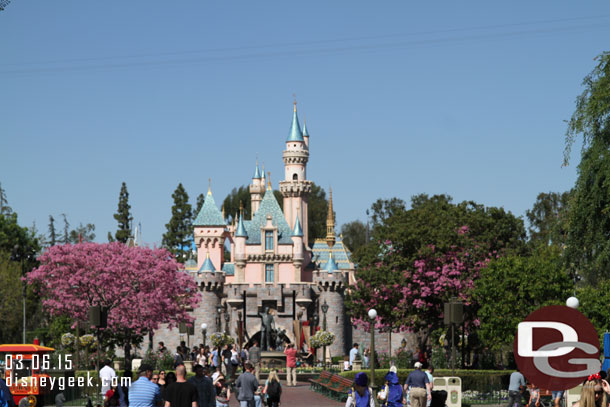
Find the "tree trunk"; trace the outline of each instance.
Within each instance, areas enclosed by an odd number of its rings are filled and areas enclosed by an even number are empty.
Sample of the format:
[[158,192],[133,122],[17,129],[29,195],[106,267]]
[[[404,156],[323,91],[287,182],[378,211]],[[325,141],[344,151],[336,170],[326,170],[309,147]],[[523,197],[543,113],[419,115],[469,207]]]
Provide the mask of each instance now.
[[124,351],[124,356],[125,362],[124,369],[127,370],[131,370],[131,338],[129,338],[125,344]]

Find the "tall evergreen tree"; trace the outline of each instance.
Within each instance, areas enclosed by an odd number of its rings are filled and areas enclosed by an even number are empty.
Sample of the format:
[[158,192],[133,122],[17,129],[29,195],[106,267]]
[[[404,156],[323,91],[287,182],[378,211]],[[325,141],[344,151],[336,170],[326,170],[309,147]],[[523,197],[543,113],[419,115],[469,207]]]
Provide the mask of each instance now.
[[205,199],[205,197],[203,193],[200,193],[197,197],[196,204],[196,208],[194,212],[193,213],[193,220],[196,218],[202,207],[204,203]]
[[8,204],[7,197],[6,199],[6,194],[0,183],[0,214],[8,215],[11,214],[12,210]]
[[131,207],[128,201],[129,195],[125,181],[124,183],[123,181],[120,192],[117,213],[113,215],[114,219],[118,222],[118,228],[115,234],[115,240],[123,243],[127,243],[128,239],[132,236],[131,223],[133,219],[130,212]]
[[54,222],[55,221],[52,215],[49,215],[49,238],[48,242],[50,246],[54,246],[57,242],[57,237]]
[[64,244],[70,243],[69,225],[70,225],[68,221],[67,222],[67,218],[66,214],[62,214],[63,219],[64,223],[64,232],[62,236],[61,237],[61,242]]
[[186,255],[190,250],[190,245],[192,233],[192,207],[189,202],[188,195],[181,182],[172,195],[175,204],[172,207],[172,216],[168,224],[166,224],[167,231],[163,236],[162,242],[163,246],[175,254],[177,260],[183,264],[186,259]]

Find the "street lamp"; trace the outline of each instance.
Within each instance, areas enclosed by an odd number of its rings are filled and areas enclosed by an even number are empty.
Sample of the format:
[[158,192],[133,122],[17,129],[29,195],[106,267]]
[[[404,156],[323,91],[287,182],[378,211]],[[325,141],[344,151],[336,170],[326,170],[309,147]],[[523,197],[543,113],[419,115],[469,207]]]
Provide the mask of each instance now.
[[240,311],[239,310],[237,314],[238,316],[238,333],[237,331],[239,342],[239,346],[240,350],[242,349],[243,345],[243,329],[244,331],[242,316],[242,312]]
[[217,332],[221,332],[221,315],[223,310],[222,306],[218,305],[216,309],[217,311],[216,322],[217,328]]
[[201,327],[203,339],[203,347],[207,346],[206,345],[206,340],[207,328],[207,324],[202,322]]
[[[326,315],[328,311],[329,307],[325,299],[323,304],[321,305],[321,309],[323,313],[323,331],[327,331],[327,322]],[[323,356],[324,366],[326,369],[326,346],[323,346]]]
[[375,325],[375,321],[377,316],[377,312],[375,309],[371,309],[368,311],[368,315],[371,320],[370,327],[371,336],[370,355],[370,361],[371,383],[371,388],[374,388],[375,384]]
[[229,311],[230,313],[230,310],[228,306],[226,306],[224,311],[225,311],[224,317],[225,321],[225,331],[227,335],[230,335],[229,326],[230,316]]

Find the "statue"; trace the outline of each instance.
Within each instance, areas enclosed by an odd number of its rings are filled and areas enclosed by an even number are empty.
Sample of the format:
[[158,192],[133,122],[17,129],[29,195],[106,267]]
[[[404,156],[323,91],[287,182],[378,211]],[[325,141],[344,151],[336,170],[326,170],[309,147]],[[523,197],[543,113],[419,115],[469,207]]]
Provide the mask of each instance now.
[[261,317],[261,351],[268,351],[273,344],[272,339],[272,335],[275,330],[275,324],[273,316],[269,312],[269,307],[264,307],[263,313],[258,315]]

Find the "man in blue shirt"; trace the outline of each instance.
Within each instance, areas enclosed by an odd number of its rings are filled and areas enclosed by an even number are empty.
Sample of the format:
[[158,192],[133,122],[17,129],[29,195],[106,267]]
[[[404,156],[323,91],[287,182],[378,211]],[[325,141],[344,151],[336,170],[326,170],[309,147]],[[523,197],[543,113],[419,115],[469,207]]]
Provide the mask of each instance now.
[[142,364],[139,369],[139,379],[132,384],[129,390],[128,397],[130,407],[154,407],[161,406],[162,402],[160,389],[158,385],[150,381],[153,374],[153,368],[146,364]]
[[526,383],[523,375],[517,368],[517,371],[513,372],[510,377],[509,387],[508,407],[518,407],[521,403],[522,392],[525,388]]
[[352,348],[349,353],[349,364],[350,368],[353,368],[353,363],[357,357],[359,350],[358,352],[359,345],[358,343],[354,343]]
[[404,388],[404,392],[409,391],[411,407],[426,407],[426,400],[431,398],[431,385],[427,375],[421,369],[423,365],[420,361],[414,364],[415,369],[407,378]]

